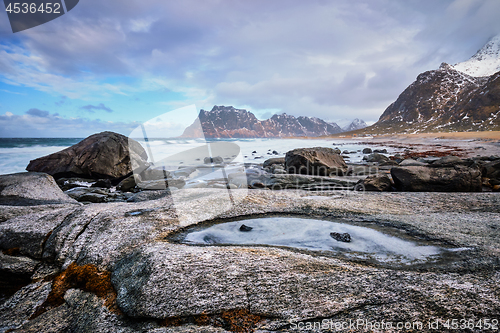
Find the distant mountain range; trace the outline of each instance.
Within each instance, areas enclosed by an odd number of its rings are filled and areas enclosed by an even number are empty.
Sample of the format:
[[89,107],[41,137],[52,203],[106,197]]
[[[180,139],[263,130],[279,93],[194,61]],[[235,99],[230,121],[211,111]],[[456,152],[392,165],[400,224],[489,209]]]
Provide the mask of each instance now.
[[397,100],[386,109],[376,124],[357,132],[367,134],[412,133],[427,132],[470,131],[500,130],[500,34],[491,40],[469,60],[453,66],[443,63],[438,70],[432,70],[420,74],[414,82],[401,93]]
[[[258,120],[253,113],[242,109],[237,109],[231,106],[214,106],[211,111],[201,110],[199,114],[199,119],[203,133],[206,138],[268,138],[291,137],[302,137],[306,136],[313,137],[340,133],[346,131],[334,123],[328,123],[321,119],[314,117],[307,117],[303,116],[297,117],[284,113],[279,115],[275,114],[270,118],[266,120]],[[182,137],[194,137],[199,136],[199,124],[197,120],[196,122],[184,130]],[[359,128],[366,125],[363,120],[356,119],[347,128]]]

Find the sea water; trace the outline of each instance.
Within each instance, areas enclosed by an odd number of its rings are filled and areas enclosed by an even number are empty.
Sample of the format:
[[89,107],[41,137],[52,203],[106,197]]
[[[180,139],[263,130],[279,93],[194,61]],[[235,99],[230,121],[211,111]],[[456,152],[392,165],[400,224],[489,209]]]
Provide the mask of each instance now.
[[[209,139],[205,140],[193,139],[150,139],[148,143],[139,141],[147,151],[152,152],[154,156],[150,156],[149,160],[160,160],[167,157],[205,144],[209,142],[226,141],[236,143],[240,148],[241,160],[245,163],[263,163],[266,159],[274,157],[284,157],[287,151],[298,148],[324,147],[333,148],[337,147],[343,151],[353,152],[346,161],[353,163],[361,163],[363,155],[360,150],[371,145],[360,145],[359,142],[368,140],[366,138],[350,140],[326,139],[282,139],[250,138],[248,139]],[[0,174],[23,172],[31,160],[62,150],[81,141],[79,138],[0,138]],[[383,147],[392,152],[391,148]],[[277,155],[272,153],[277,151]]]

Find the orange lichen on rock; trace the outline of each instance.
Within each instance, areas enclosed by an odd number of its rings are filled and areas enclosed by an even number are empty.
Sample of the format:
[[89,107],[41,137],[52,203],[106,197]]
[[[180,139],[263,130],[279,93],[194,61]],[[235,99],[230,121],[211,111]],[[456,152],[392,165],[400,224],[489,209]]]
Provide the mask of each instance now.
[[263,321],[263,317],[251,313],[245,309],[231,309],[218,314],[210,314],[210,315],[203,313],[200,315],[181,317],[172,317],[164,319],[161,323],[164,326],[178,326],[188,324],[194,324],[200,326],[208,326],[221,327],[232,332],[236,332],[247,333],[254,332],[255,326],[258,322]]
[[43,313],[64,303],[64,295],[67,290],[74,288],[93,293],[97,296],[105,300],[105,304],[112,312],[121,313],[116,304],[116,292],[111,283],[111,273],[106,271],[99,271],[96,266],[90,264],[79,266],[75,263],[71,263],[68,268],[56,276],[52,284],[52,290],[45,301],[30,318],[34,318]]
[[262,317],[251,313],[245,309],[234,309],[236,310],[231,310],[223,312],[221,317],[228,326],[228,330],[235,332],[252,332],[255,325],[262,320]]

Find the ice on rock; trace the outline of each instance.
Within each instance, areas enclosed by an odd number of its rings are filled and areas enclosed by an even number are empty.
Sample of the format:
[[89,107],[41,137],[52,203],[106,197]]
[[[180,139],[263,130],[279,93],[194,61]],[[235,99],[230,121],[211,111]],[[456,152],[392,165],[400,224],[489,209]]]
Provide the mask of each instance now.
[[[186,235],[184,242],[191,244],[222,244],[245,245],[265,245],[282,246],[315,251],[330,251],[337,252],[360,258],[366,255],[382,260],[406,262],[425,260],[430,257],[440,254],[441,248],[428,245],[420,245],[414,242],[386,234],[370,228],[341,223],[319,220],[300,218],[276,217],[243,220],[217,224],[202,230],[194,231]],[[351,238],[351,242],[340,242],[331,237],[331,233],[343,234],[348,233]],[[253,228],[248,232],[241,232],[242,221],[246,227]]]

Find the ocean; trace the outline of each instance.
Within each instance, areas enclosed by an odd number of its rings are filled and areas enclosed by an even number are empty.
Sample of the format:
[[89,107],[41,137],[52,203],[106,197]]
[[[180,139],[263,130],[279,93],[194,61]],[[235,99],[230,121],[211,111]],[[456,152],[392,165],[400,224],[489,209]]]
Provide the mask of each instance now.
[[[207,139],[206,142],[223,141],[235,143],[240,147],[242,158],[245,163],[262,163],[267,159],[273,157],[284,157],[287,151],[297,148],[322,147],[337,148],[352,152],[346,162],[357,163],[361,162],[363,155],[360,150],[370,145],[359,145],[358,140],[318,139],[276,139],[256,138],[254,139]],[[57,152],[80,142],[84,138],[0,138],[0,174],[6,174],[23,172],[31,160]],[[149,139],[149,149],[152,151],[156,160],[197,147],[204,144],[205,140],[175,139]],[[147,149],[145,142],[140,143]],[[274,155],[272,151],[276,151],[279,155]],[[390,153],[391,148],[385,147]],[[363,137],[363,141],[368,140]]]

